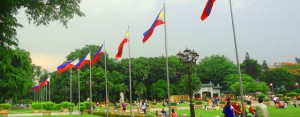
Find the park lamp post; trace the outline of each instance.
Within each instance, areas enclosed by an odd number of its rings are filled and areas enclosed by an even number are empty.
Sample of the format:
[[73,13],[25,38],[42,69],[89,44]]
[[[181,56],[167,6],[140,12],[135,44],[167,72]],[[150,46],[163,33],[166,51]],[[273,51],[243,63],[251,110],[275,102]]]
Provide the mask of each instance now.
[[187,64],[188,66],[188,74],[189,96],[190,100],[189,98],[190,102],[190,113],[191,117],[195,117],[194,104],[192,101],[193,95],[193,93],[191,84],[192,80],[191,82],[190,71],[190,64],[195,64],[199,56],[200,55],[193,50],[194,51],[192,51],[187,48],[182,52],[184,53],[179,52],[177,55],[177,56],[182,64]]

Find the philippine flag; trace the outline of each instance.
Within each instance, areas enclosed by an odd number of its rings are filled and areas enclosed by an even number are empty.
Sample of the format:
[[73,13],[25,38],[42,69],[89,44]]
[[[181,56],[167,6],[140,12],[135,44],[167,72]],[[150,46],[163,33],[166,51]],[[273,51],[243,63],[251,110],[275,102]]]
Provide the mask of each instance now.
[[92,61],[92,65],[94,65],[101,56],[103,53],[104,55],[104,52],[102,48],[103,47],[103,43],[97,52],[94,56],[93,60]]
[[116,55],[116,58],[121,58],[123,52],[123,48],[124,44],[128,42],[129,35],[129,31],[127,31],[125,35],[125,37],[121,43],[120,44],[118,48],[118,51]]
[[165,24],[164,19],[165,21],[164,16],[164,7],[159,13],[157,17],[154,22],[150,28],[151,29],[148,29],[144,34],[143,33],[144,37],[142,41],[144,43],[147,41],[152,34],[155,28],[156,27],[160,25]]
[[68,65],[74,61],[72,60],[70,61],[69,61],[66,63],[64,63],[57,67],[57,71],[59,74],[65,71],[65,69],[66,71],[69,66]]
[[201,16],[201,20],[203,21],[210,15],[213,5],[215,1],[216,0],[208,0],[206,5]]
[[91,59],[90,55],[90,51],[86,56],[79,61],[76,65],[77,70],[81,68],[86,64],[90,63]]

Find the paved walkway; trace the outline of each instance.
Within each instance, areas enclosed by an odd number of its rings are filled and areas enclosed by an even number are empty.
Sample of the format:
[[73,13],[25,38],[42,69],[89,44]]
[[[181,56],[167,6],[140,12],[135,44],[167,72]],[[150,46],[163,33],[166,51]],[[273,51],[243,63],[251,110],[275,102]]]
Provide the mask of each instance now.
[[[41,112],[39,113],[29,113],[15,114],[8,114],[8,117],[19,117],[34,116],[43,116],[43,113]],[[70,112],[52,112],[51,115],[70,115]],[[73,114],[71,115],[78,115],[79,114],[78,110],[76,113],[76,111],[71,113]]]

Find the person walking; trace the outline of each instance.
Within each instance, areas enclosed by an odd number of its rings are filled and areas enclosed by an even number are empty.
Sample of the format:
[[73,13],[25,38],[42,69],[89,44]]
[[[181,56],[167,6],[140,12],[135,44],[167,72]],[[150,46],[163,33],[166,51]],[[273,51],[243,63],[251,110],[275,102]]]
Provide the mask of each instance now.
[[255,110],[256,110],[255,112],[255,116],[258,117],[268,117],[269,113],[267,109],[267,106],[261,102],[263,102],[263,99],[261,98],[258,99],[259,104],[257,105]]
[[143,100],[142,102],[142,106],[141,104],[142,111],[144,114],[145,116],[146,112],[146,104]]

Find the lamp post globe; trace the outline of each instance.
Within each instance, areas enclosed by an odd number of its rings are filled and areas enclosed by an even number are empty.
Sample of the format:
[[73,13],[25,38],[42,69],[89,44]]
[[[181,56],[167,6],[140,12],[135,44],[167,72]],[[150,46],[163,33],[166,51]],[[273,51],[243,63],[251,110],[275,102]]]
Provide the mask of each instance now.
[[190,70],[190,64],[195,64],[198,58],[199,58],[199,54],[194,51],[194,50],[192,51],[187,48],[182,52],[184,53],[179,52],[177,55],[177,56],[182,64],[186,64],[188,65],[187,70],[188,68],[188,80],[189,92],[190,108],[190,113],[191,117],[195,117],[194,104],[192,100],[193,96],[193,93],[191,83],[192,81],[191,80],[190,73],[191,75]]

